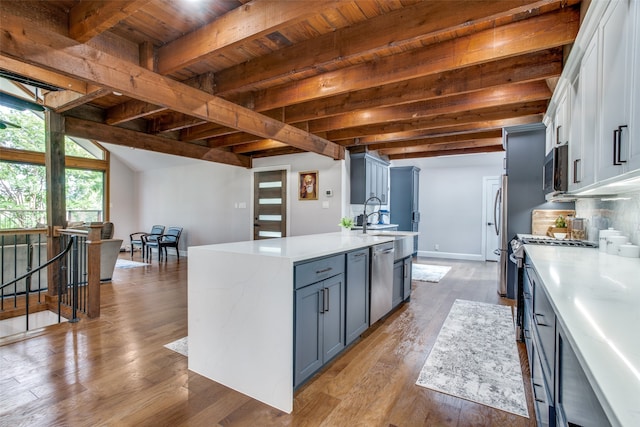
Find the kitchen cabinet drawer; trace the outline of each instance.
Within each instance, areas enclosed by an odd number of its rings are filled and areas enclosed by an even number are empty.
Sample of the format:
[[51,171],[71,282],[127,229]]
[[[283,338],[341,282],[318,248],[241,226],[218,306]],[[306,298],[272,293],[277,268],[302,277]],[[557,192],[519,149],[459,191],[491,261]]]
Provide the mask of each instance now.
[[555,313],[541,285],[539,284],[533,288],[533,312],[532,321],[534,329],[534,341],[537,336],[539,347],[540,359],[547,382],[553,382],[553,375],[555,348]]
[[348,345],[356,339],[368,328],[369,324],[369,248],[359,250],[347,253],[346,278],[346,345]]
[[553,399],[550,393],[550,388],[544,377],[542,370],[542,366],[539,353],[535,341],[532,341],[530,357],[530,362],[531,382],[535,409],[538,426],[543,426],[547,427],[555,425],[555,408],[553,404]]
[[345,256],[341,254],[333,256],[314,260],[296,265],[295,268],[294,277],[295,289],[299,289],[306,286],[339,274],[344,273]]

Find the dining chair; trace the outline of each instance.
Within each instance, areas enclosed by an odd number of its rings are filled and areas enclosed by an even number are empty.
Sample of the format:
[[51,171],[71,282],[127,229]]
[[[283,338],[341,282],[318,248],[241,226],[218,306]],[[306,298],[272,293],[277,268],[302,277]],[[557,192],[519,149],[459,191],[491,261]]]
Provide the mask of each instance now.
[[141,256],[144,260],[147,254],[146,247],[147,242],[153,242],[157,240],[164,232],[166,226],[160,225],[153,225],[150,232],[137,232],[130,234],[130,238],[131,258],[133,257],[134,248],[137,246],[141,248]]
[[145,244],[147,252],[147,258],[151,260],[151,255],[153,248],[157,248],[158,254],[158,261],[160,261],[164,255],[165,261],[168,254],[166,249],[173,246],[176,250],[176,255],[179,260],[179,241],[183,228],[181,227],[168,227],[165,233],[160,236],[159,235],[155,241],[146,241]]

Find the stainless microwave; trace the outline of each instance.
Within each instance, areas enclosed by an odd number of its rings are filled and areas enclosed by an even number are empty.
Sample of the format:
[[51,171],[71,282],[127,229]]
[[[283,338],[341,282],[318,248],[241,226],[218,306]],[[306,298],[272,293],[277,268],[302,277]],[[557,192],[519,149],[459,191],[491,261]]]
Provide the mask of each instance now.
[[543,187],[545,195],[553,195],[563,193],[568,190],[568,166],[569,162],[568,155],[568,145],[564,144],[555,147],[546,155],[543,170]]

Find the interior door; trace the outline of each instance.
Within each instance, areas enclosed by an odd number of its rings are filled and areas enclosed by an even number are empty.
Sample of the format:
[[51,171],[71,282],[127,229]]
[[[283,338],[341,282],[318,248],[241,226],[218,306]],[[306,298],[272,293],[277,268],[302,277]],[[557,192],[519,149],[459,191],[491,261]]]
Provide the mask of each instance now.
[[485,260],[490,261],[499,261],[499,256],[494,253],[495,250],[500,248],[499,236],[496,232],[497,225],[496,222],[500,220],[499,206],[495,202],[497,193],[500,189],[500,181],[499,177],[485,178],[484,198],[485,214],[484,213],[485,221],[483,229],[483,239],[485,243],[484,251],[485,255]]
[[254,240],[270,238],[286,237],[286,186],[287,170],[276,170],[274,171],[263,171],[254,173],[254,231],[253,236]]

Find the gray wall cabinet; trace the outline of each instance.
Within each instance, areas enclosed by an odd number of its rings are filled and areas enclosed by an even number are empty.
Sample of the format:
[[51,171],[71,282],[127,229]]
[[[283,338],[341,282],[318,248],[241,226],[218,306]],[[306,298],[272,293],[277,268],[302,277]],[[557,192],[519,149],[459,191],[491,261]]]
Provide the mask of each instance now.
[[376,196],[380,198],[383,205],[389,202],[388,188],[389,176],[389,163],[382,160],[369,154],[363,153],[356,153],[350,155],[350,177],[351,193],[350,204],[363,204],[369,197]]
[[[418,227],[420,219],[419,204],[419,175],[420,169],[412,166],[390,167],[390,222],[394,224],[398,224],[398,230],[418,232]],[[418,236],[414,236],[414,255],[418,249]]]
[[346,344],[347,346],[361,335],[369,326],[369,247],[361,250],[351,252],[346,255]]

